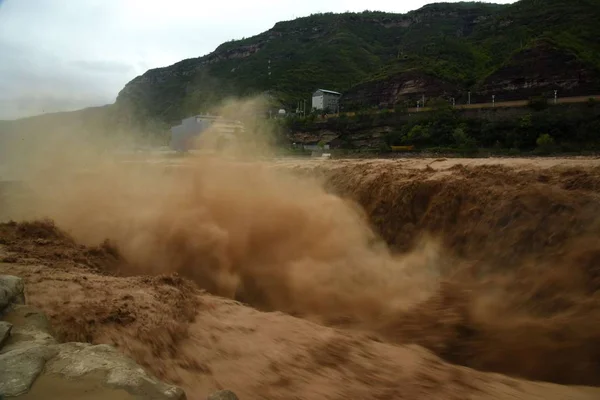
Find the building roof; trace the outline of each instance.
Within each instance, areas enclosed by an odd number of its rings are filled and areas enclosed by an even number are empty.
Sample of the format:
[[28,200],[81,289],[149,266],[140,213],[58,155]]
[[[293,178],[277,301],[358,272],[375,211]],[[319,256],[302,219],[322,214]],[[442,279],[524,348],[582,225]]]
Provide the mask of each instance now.
[[327,93],[337,95],[341,95],[341,93],[329,90],[323,89],[317,89],[317,91],[322,91],[320,92]]

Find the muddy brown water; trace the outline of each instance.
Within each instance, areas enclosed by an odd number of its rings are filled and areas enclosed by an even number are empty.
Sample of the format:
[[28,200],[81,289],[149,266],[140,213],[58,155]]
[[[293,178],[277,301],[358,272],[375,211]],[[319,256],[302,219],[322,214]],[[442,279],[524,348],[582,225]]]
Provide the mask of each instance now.
[[[186,173],[165,175],[121,174],[117,180],[100,170],[95,181],[75,187],[62,186],[61,195],[36,206],[81,243],[96,244],[109,237],[127,261],[113,268],[111,263],[99,263],[95,268],[120,275],[179,273],[214,294],[239,299],[264,311],[278,311],[361,336],[364,343],[419,344],[451,363],[528,379],[578,385],[600,385],[600,325],[600,289],[598,222],[600,207],[600,166],[596,159],[482,160],[390,160],[224,164],[219,162],[204,163]],[[172,341],[186,343],[185,332],[175,328],[154,344],[142,327],[154,324],[152,315],[140,319],[134,304],[141,300],[134,294],[134,303],[118,297],[96,311],[92,320],[103,329],[90,330],[85,319],[70,319],[55,312],[53,318],[65,333],[78,332],[90,341],[113,341],[158,374],[173,381],[189,382],[188,368],[170,374],[168,364],[191,365],[205,375],[199,388],[218,387],[220,375],[233,384],[236,378],[215,363],[207,366],[188,359],[153,364],[158,359],[168,359]],[[295,377],[306,376],[298,360],[294,366],[278,363],[280,384],[264,384],[278,395],[291,393]],[[58,258],[56,249],[47,246],[36,255],[56,265],[75,258],[85,263],[75,246]],[[8,240],[19,255],[33,247],[26,230]],[[241,344],[224,357],[235,359],[249,357]],[[203,331],[201,337],[217,346],[221,334]],[[52,291],[52,286],[35,279],[35,274],[47,278],[42,268],[27,279]],[[74,316],[88,309],[82,300],[72,300]],[[320,395],[330,398],[331,382],[326,383]],[[391,390],[387,377],[377,390]],[[37,194],[57,193],[40,185]],[[253,388],[242,384],[244,393],[252,398]],[[386,376],[379,368],[363,374]],[[118,341],[116,332],[134,334]],[[285,340],[275,332],[267,340]],[[125,326],[112,332],[111,323]],[[128,281],[135,293],[142,289]],[[171,326],[185,326],[185,319]],[[249,333],[258,328],[244,325]],[[146,322],[134,331],[138,320]],[[99,299],[111,294],[104,289]],[[42,306],[43,294],[35,296]],[[152,352],[141,341],[147,340]]]

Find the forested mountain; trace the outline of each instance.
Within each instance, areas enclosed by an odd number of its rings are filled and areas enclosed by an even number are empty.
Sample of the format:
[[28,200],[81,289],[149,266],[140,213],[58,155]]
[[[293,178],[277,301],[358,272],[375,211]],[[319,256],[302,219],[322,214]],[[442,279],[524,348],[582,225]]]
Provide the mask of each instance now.
[[[170,66],[150,70],[128,83],[119,94],[116,103],[106,107],[60,114],[54,121],[66,121],[75,129],[89,125],[89,121],[101,121],[100,128],[113,132],[135,129],[145,133],[166,132],[169,126],[184,117],[209,110],[226,97],[268,93],[276,107],[295,108],[300,99],[310,104],[311,93],[318,87],[342,92],[342,110],[414,104],[420,98],[452,97],[459,103],[465,103],[469,91],[473,102],[489,102],[493,93],[499,101],[526,98],[543,95],[552,96],[555,89],[563,96],[600,94],[600,0],[522,0],[509,5],[471,2],[463,3],[435,3],[405,14],[366,11],[361,13],[319,14],[275,24],[272,29],[252,37],[225,43],[208,55],[184,60]],[[1,124],[0,131],[40,123],[50,132],[47,116],[19,123]],[[62,122],[55,129],[65,128]]]
[[169,122],[207,108],[224,97],[268,92],[277,101],[290,108],[294,107],[298,100],[307,99],[316,88],[336,90],[345,93],[343,103],[347,109],[393,104],[417,98],[424,94],[429,97],[448,96],[464,99],[468,91],[472,91],[475,100],[486,98],[492,92],[502,99],[526,98],[559,89],[562,95],[585,95],[600,92],[600,0],[522,0],[509,6],[484,3],[447,3],[431,4],[407,14],[372,12],[316,15],[278,23],[270,30],[250,38],[224,43],[213,52],[202,57],[184,60],[171,66],[150,70],[128,83],[118,96],[117,105],[140,118],[157,117],[160,121]]

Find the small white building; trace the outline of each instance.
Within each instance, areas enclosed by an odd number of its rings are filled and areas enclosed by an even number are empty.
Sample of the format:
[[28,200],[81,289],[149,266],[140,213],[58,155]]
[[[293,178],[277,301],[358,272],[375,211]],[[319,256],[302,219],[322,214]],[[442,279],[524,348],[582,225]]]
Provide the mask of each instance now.
[[312,98],[312,109],[320,110],[324,110],[332,112],[338,112],[339,100],[341,96],[341,93],[333,91],[323,89],[319,89],[313,93]]

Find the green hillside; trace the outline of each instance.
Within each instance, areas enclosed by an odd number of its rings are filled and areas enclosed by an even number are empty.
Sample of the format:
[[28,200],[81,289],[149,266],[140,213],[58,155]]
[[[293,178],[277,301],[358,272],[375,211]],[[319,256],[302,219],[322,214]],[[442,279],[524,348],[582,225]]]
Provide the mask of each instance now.
[[[352,98],[353,90],[381,80],[400,79],[408,72],[449,84],[456,97],[467,90],[486,92],[486,84],[497,89],[499,82],[517,82],[523,76],[510,76],[519,73],[525,75],[535,73],[534,80],[555,82],[565,94],[581,94],[582,90],[596,90],[600,68],[600,0],[522,0],[512,5],[499,5],[484,3],[449,3],[431,4],[407,14],[372,12],[316,15],[278,23],[270,30],[250,38],[225,43],[206,56],[185,60],[171,66],[151,70],[127,84],[118,97],[117,106],[138,118],[154,118],[167,123],[203,110],[225,97],[268,92],[278,101],[292,109],[300,99],[309,99],[312,91],[320,87],[343,92]],[[544,75],[545,65],[553,61],[570,65],[559,72],[552,68]],[[372,96],[359,103],[396,102],[397,98],[385,101]],[[506,84],[514,93],[507,97],[520,97],[518,85]],[[422,92],[434,95],[436,88],[424,87]],[[576,66],[576,78],[567,76]]]
[[557,89],[561,96],[600,95],[600,0],[522,0],[510,5],[500,5],[485,3],[435,3],[403,15],[371,11],[339,14],[327,13],[277,23],[269,30],[253,37],[224,43],[208,55],[182,61],[170,66],[150,70],[128,83],[119,94],[116,103],[96,110],[61,113],[54,117],[39,117],[0,125],[0,132],[19,131],[37,124],[47,131],[73,129],[103,130],[113,133],[132,131],[161,135],[175,122],[184,117],[209,110],[228,96],[243,96],[264,93],[270,94],[274,105],[293,110],[300,99],[310,104],[311,93],[318,87],[342,92],[342,110],[390,107],[407,104],[414,106],[421,98],[452,97],[458,103],[466,103],[468,92],[473,102],[489,102],[492,94],[500,101],[530,98],[534,96],[552,96]]

